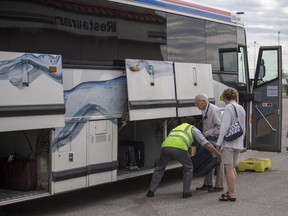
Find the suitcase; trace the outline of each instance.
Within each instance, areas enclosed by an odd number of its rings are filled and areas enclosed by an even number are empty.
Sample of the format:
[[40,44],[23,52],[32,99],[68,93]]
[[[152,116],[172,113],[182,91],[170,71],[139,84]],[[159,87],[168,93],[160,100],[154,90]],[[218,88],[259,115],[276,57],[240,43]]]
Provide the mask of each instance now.
[[136,142],[130,142],[132,146],[134,146],[135,157],[136,161],[138,167],[143,167],[144,165],[144,144],[143,142],[139,142],[135,141]]
[[[145,158],[144,144],[143,142],[135,141],[120,141],[119,145],[119,149],[121,149],[121,146],[124,145],[128,145],[133,146],[134,150],[134,152],[136,163],[138,167],[143,167],[144,165],[144,156]],[[121,159],[121,156],[120,157]]]
[[31,159],[25,158],[18,156],[14,156],[13,160],[9,163],[7,158],[4,158],[0,159],[0,187],[4,189],[7,189],[23,191],[27,191],[35,189],[37,185],[37,178],[36,161]]
[[200,148],[196,155],[191,157],[191,159],[193,166],[193,176],[196,177],[203,176],[205,175],[219,163],[218,159],[217,157],[213,157],[213,154],[206,149],[204,148]]
[[123,168],[124,168],[129,165],[129,154],[126,148],[123,147],[123,145],[119,145],[118,148],[118,153],[117,157],[118,163],[118,168],[122,169]]

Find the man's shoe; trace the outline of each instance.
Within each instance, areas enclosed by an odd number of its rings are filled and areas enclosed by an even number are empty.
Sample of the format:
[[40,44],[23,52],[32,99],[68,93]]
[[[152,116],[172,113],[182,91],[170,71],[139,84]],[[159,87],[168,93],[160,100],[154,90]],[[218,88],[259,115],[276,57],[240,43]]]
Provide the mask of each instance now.
[[192,197],[192,193],[190,192],[188,193],[183,193],[182,198],[188,198]]
[[213,188],[213,186],[211,185],[207,185],[204,184],[200,187],[196,187],[196,190],[200,190],[203,191],[208,190]]
[[154,192],[153,192],[149,190],[146,195],[148,196],[146,197],[154,197]]
[[213,187],[215,188],[209,189],[208,188],[208,192],[220,192],[224,190],[223,188]]

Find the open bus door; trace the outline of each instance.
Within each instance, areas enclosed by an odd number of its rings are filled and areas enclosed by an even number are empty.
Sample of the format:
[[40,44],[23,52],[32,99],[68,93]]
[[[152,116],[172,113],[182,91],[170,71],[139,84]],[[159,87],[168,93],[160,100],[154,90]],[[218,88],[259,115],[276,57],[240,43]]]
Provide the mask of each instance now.
[[130,121],[144,120],[151,119],[162,118],[177,117],[176,108],[177,103],[175,93],[175,85],[173,67],[173,63],[165,61],[152,61],[148,60],[126,59],[126,74],[127,78],[128,98],[129,117]]
[[212,68],[210,64],[183,63],[177,62],[161,61],[126,59],[126,74],[127,78],[129,118],[132,121],[162,118],[169,118],[201,115],[200,111],[195,104],[194,97],[201,92],[205,92],[208,96],[210,102],[215,102],[213,87]]
[[0,132],[46,128],[62,127],[65,123],[64,115],[65,109],[63,94],[62,73],[62,57],[58,55],[42,54],[28,53],[6,52],[0,52],[0,122]]
[[260,47],[254,81],[253,87],[254,99],[252,103],[252,136],[251,149],[255,150],[279,152],[281,151],[282,110],[282,57],[281,46],[271,46],[267,47]]

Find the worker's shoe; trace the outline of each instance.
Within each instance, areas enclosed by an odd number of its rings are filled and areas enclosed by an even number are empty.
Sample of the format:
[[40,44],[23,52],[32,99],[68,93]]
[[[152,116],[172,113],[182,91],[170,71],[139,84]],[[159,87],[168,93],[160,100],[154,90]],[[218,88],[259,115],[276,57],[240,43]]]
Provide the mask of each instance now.
[[154,197],[154,192],[153,192],[149,190],[146,195],[148,197]]
[[220,192],[224,190],[223,188],[213,187],[215,188],[209,189],[208,188],[208,192]]
[[203,191],[207,190],[208,192],[208,190],[213,188],[213,185],[206,185],[204,184],[200,187],[196,187],[196,190],[200,190]]
[[192,193],[190,192],[188,193],[183,193],[182,198],[188,198],[192,197]]

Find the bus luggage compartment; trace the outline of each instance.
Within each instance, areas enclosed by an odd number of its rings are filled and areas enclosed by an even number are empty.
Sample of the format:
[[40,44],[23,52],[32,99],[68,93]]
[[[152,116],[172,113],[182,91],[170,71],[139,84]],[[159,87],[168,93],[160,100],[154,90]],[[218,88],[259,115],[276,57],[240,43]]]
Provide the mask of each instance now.
[[[133,147],[134,151],[135,158],[137,166],[139,167],[143,167],[144,165],[144,156],[145,158],[144,144],[143,142],[137,141],[124,140],[119,142],[119,150],[124,146],[129,146]],[[127,164],[129,161],[124,162],[118,161],[120,167],[120,168],[124,168],[123,164],[127,165]],[[124,158],[120,154],[118,160],[120,160]]]

